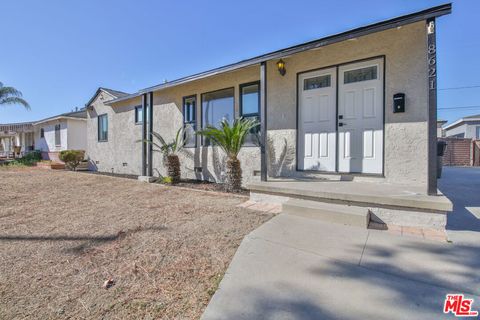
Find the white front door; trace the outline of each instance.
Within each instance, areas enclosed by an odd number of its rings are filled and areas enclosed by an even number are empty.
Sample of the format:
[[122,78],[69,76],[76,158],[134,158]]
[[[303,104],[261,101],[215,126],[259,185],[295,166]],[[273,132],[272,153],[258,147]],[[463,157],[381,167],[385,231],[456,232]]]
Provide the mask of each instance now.
[[383,58],[339,66],[339,86],[338,127],[338,172],[351,172],[381,174],[383,169]]
[[299,101],[299,170],[336,171],[336,67],[300,74],[298,83]]

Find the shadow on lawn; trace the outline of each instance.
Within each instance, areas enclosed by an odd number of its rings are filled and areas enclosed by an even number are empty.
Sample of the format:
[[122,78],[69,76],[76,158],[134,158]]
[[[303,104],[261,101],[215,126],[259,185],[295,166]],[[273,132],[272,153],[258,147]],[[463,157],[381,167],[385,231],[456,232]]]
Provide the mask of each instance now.
[[35,242],[52,241],[85,241],[85,242],[77,246],[70,248],[65,248],[63,251],[70,253],[81,253],[90,248],[101,244],[111,242],[125,238],[126,236],[141,232],[152,231],[162,231],[168,229],[163,226],[141,227],[140,226],[133,229],[129,229],[124,231],[122,230],[115,234],[103,235],[94,236],[96,235],[0,235],[0,241],[10,241],[14,242],[19,241],[31,241]]

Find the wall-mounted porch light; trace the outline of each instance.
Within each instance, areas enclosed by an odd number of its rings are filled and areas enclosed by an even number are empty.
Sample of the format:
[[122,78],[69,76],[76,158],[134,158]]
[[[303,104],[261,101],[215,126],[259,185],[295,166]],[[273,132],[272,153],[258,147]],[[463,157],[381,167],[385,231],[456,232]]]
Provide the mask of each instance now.
[[279,73],[283,76],[286,74],[285,62],[281,59],[276,63]]

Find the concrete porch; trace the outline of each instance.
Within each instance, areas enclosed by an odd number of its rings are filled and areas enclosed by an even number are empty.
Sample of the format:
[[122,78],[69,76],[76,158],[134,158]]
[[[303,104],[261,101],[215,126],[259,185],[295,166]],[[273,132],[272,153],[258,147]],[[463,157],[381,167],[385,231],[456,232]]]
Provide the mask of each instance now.
[[427,195],[425,189],[419,186],[404,185],[388,183],[383,181],[348,181],[324,179],[272,179],[266,182],[255,182],[247,185],[251,192],[250,201],[282,204],[282,212],[332,222],[363,227],[367,227],[373,222],[378,227],[386,229],[390,226],[404,226],[444,230],[446,223],[446,214],[454,209],[451,201],[441,193],[435,197]]

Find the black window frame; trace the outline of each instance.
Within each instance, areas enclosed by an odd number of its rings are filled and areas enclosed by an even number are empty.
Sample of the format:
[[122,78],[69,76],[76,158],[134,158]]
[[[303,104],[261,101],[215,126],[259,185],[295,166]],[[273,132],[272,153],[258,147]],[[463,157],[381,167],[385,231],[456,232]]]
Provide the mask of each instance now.
[[[55,124],[54,129],[54,134],[55,146],[61,146],[61,124]],[[58,138],[58,144],[57,141],[57,136]]]
[[[97,116],[97,141],[100,142],[107,142],[108,140],[108,114],[106,113],[102,114]],[[106,135],[105,139],[101,139],[100,136],[100,122],[102,117],[106,117],[107,121]]]
[[40,138],[44,138],[45,134],[44,133],[44,128],[42,128],[44,127],[40,128]]
[[[220,91],[228,90],[232,90],[233,92],[232,99],[233,97],[233,117],[232,121],[236,119],[235,108],[235,87],[231,86],[233,87],[228,87],[215,90],[202,93],[201,92],[200,107],[200,114],[201,118],[200,123],[201,121],[200,126],[202,130],[206,128],[204,128],[205,123],[204,122],[203,105],[204,99],[204,95],[211,94]],[[202,134],[201,141],[201,145],[204,146],[212,146],[211,142],[207,144],[203,135]]]
[[[259,79],[258,81],[256,81],[245,83],[239,85],[239,113],[240,117],[245,118],[256,118],[260,123],[261,119],[260,116],[261,94],[261,83]],[[244,114],[243,111],[243,88],[247,87],[257,85],[258,87],[258,112],[256,113],[252,113]],[[249,141],[248,137],[247,136],[247,140],[244,145],[246,147],[258,147],[260,141],[255,142]],[[258,138],[260,134],[260,125],[251,130],[256,130],[256,134]]]
[[[135,120],[135,124],[142,124],[143,122],[143,107],[142,105],[138,105],[134,107],[134,114]],[[138,110],[142,110],[142,115],[139,120],[138,114]]]
[[[184,96],[182,99],[182,111],[183,125],[184,129],[187,124],[192,125],[194,133],[197,129],[197,111],[198,103],[197,94],[192,94],[194,95]],[[193,120],[187,121],[186,120],[186,107],[185,102],[187,99],[191,99],[193,98],[195,102],[194,103]],[[187,145],[185,144],[184,148],[196,148],[197,146],[197,135],[195,132],[194,137],[194,145]],[[185,132],[186,136],[187,132]]]

